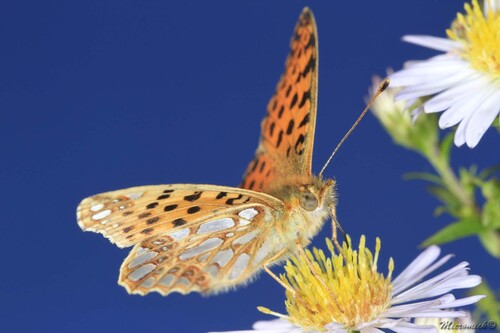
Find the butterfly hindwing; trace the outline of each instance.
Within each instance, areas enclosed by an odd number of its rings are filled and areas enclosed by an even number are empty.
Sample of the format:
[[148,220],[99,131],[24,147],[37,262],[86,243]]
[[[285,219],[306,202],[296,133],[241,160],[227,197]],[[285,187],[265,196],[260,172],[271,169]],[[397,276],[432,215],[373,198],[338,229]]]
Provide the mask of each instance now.
[[241,187],[253,190],[266,192],[269,186],[276,177],[294,175],[311,176],[312,155],[316,117],[318,56],[316,25],[312,12],[306,7],[300,16],[290,43],[290,51],[285,64],[285,69],[276,88],[275,92],[268,104],[267,113],[261,125],[261,134],[259,146],[254,159],[247,168]]
[[148,238],[174,231],[180,227],[195,225],[215,216],[221,216],[225,214],[225,210],[240,206],[251,205],[280,208],[282,204],[279,200],[266,194],[235,188],[221,186],[205,185],[176,184],[174,185],[166,185],[144,186],[103,193],[84,199],[77,208],[77,217],[79,226],[84,230],[101,233],[113,243],[120,247],[128,247],[143,241]]
[[248,281],[260,269],[263,262],[280,250],[281,244],[270,237],[272,230],[274,216],[269,208],[258,204],[246,204],[226,209],[224,213],[210,218],[199,224],[189,224],[178,229],[174,232],[166,233],[152,237],[136,245],[122,265],[120,272],[119,284],[125,287],[129,293],[139,294],[143,295],[153,291],[166,295],[172,292],[187,293],[194,291],[210,294],[229,289]]

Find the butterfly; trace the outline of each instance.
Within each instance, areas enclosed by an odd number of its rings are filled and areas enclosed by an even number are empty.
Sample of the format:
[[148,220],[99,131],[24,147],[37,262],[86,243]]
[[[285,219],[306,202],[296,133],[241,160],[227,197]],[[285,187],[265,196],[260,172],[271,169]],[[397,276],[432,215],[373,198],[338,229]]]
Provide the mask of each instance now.
[[143,295],[154,291],[164,295],[174,292],[185,294],[192,292],[211,294],[222,292],[250,282],[260,271],[287,258],[309,244],[311,240],[320,230],[327,219],[336,220],[335,181],[312,174],[312,157],[317,105],[318,49],[316,24],[312,12],[306,7],[300,15],[292,37],[284,71],[268,104],[266,114],[261,124],[261,135],[254,158],[249,164],[240,187],[230,187],[210,185],[184,184],[143,186],[103,193],[84,199],[77,208],[78,225],[84,230],[100,233],[121,248],[134,246],[121,266],[118,283],[130,293]]

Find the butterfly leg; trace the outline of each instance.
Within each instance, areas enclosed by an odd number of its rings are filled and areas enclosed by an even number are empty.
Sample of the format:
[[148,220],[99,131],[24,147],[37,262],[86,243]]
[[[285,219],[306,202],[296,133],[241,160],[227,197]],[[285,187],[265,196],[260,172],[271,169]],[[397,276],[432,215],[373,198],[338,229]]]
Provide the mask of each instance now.
[[[339,227],[344,234],[345,237],[345,233],[340,226],[340,225],[335,216],[336,215],[332,215],[332,241],[334,245],[342,256],[346,259],[345,255],[342,249],[342,248],[338,242],[337,227]],[[347,242],[347,237],[346,240]]]
[[287,290],[291,292],[294,296],[294,298],[296,293],[293,288],[286,284],[277,276],[269,269],[268,265],[269,265],[280,257],[287,252],[287,249],[283,249],[280,251],[275,255],[271,258],[267,260],[263,263],[263,267],[266,272],[283,287]]

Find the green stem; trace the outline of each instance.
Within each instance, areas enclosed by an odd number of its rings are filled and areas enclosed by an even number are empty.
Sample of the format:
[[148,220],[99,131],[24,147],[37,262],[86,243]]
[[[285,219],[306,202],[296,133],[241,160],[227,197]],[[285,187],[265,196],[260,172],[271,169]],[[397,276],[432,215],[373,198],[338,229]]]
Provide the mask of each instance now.
[[459,180],[452,169],[446,161],[442,157],[438,148],[434,147],[435,148],[424,154],[437,172],[441,177],[443,181],[446,186],[455,196],[461,203],[471,208],[471,211],[477,211],[474,199],[469,195],[463,187]]

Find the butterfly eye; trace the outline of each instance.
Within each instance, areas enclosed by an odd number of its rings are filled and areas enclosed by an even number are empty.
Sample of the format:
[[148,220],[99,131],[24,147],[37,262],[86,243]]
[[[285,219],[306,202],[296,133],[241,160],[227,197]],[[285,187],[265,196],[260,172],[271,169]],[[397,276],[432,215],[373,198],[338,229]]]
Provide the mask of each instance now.
[[301,194],[300,200],[300,204],[305,210],[310,211],[314,211],[318,206],[318,200],[315,195],[309,192],[306,192]]

